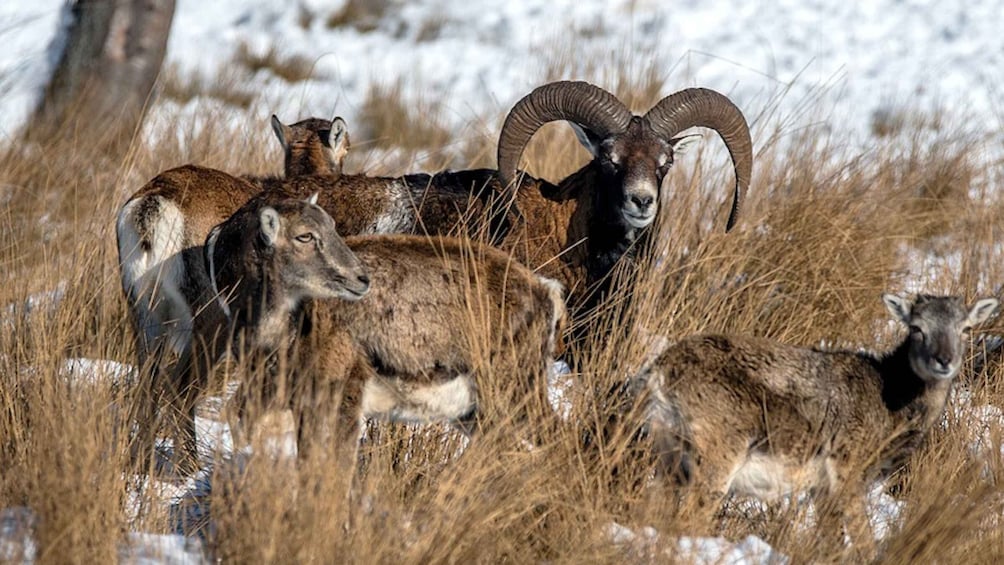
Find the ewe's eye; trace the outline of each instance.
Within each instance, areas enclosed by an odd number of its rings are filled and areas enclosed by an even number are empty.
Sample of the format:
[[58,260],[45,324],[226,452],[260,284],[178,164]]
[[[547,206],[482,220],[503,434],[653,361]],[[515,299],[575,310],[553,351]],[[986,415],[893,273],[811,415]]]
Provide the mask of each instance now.
[[309,243],[315,240],[315,237],[313,233],[308,232],[303,234],[302,234],[295,237],[295,240],[301,243]]
[[911,325],[910,327],[909,325],[909,331],[911,335],[919,335],[923,333],[923,331],[920,327],[915,325]]

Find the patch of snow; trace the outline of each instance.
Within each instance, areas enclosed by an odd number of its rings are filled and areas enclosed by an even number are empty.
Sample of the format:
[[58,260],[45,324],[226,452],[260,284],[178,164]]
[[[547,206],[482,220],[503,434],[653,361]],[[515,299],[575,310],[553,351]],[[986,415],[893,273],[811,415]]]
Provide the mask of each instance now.
[[[1004,410],[997,406],[988,404],[978,405],[974,403],[971,391],[957,386],[951,397],[949,407],[942,419],[942,427],[946,428],[954,422],[959,422],[966,426],[969,436],[969,452],[975,458],[985,460],[989,457],[1004,457],[1004,446],[1000,443],[1004,435]],[[987,469],[988,475],[991,470]]]
[[201,461],[210,461],[221,454],[231,454],[234,450],[234,446],[232,434],[228,424],[214,419],[196,416],[195,423],[198,442],[197,447]]
[[138,533],[134,532],[127,535],[127,540],[119,549],[119,562],[137,565],[195,565],[208,563],[203,554],[202,546],[198,539],[186,537],[175,534],[164,534]]
[[68,23],[68,3],[64,0],[46,0],[14,1],[8,0],[0,4],[0,41],[5,45],[0,55],[0,115],[5,116],[0,128],[0,139],[11,139],[28,119],[38,103],[62,52]]
[[553,410],[565,421],[569,419],[572,408],[572,401],[570,397],[575,381],[570,368],[566,362],[562,360],[557,360],[552,362],[548,374],[548,400]]
[[961,272],[963,259],[961,250],[956,249],[946,252],[941,252],[935,249],[920,249],[913,245],[904,243],[900,251],[904,258],[903,264],[909,265],[909,271],[904,273],[903,286],[903,291],[916,294],[921,293],[933,294],[940,293],[951,293],[953,289],[932,287],[932,283],[939,281],[946,283],[956,280],[957,273]]
[[698,537],[684,536],[677,539],[675,543],[662,549],[661,555],[657,555],[662,537],[656,529],[650,526],[634,530],[612,521],[605,527],[605,534],[613,544],[624,547],[645,560],[653,560],[658,561],[668,559],[675,561],[698,564],[732,564],[737,565],[768,564],[788,564],[789,558],[775,551],[764,539],[751,535],[737,542],[733,542],[721,537]]
[[12,507],[0,510],[0,562],[7,563],[33,563],[37,555],[37,550],[33,536],[33,530],[37,519],[33,511],[25,507]]
[[[135,532],[129,532],[118,550],[119,562],[138,565],[193,565],[207,563],[200,540],[179,535],[171,535]],[[18,563],[27,564],[34,563],[37,557],[37,549],[33,536],[33,531],[38,518],[31,509],[23,507],[14,507],[0,510],[0,560],[4,563]]]
[[26,318],[39,313],[46,314],[53,314],[65,296],[66,290],[66,281],[59,282],[55,289],[40,292],[29,295],[23,302],[7,304],[3,309],[4,316],[0,319],[4,325],[12,327],[16,324],[14,318],[18,316]]
[[659,534],[653,527],[649,526],[643,527],[638,532],[616,522],[611,522],[605,526],[605,534],[613,544],[623,546],[629,546],[634,550],[644,549],[646,553],[649,553],[659,541]]
[[767,564],[784,564],[789,562],[787,557],[778,553],[764,540],[756,536],[750,535],[736,543],[720,537],[713,538],[701,537],[682,537],[678,540],[677,552],[673,557],[695,564],[754,564],[758,563]]
[[888,494],[884,483],[876,482],[867,493],[866,508],[875,540],[880,541],[885,539],[897,529],[901,520],[905,502],[897,500]]
[[75,358],[65,359],[59,371],[60,376],[72,382],[94,384],[106,382],[116,385],[124,385],[135,382],[137,375],[135,366],[114,361],[101,359]]

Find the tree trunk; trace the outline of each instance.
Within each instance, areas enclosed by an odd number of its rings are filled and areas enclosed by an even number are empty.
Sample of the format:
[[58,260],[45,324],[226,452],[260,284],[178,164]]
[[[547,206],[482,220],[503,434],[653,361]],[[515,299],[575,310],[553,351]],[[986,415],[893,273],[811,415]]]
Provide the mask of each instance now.
[[41,102],[26,131],[28,139],[44,142],[57,138],[69,139],[114,152],[120,152],[127,147],[141,123],[164,57],[176,0],[76,0],[70,8],[71,21],[65,47]]

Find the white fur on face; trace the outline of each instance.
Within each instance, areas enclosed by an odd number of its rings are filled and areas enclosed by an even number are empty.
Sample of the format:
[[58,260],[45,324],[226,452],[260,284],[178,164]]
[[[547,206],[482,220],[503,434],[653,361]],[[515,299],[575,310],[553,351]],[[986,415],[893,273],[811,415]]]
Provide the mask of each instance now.
[[[645,228],[654,221],[658,207],[658,188],[652,179],[630,179],[625,185],[625,200],[622,204],[622,214],[625,221],[630,227],[637,229]],[[643,210],[631,199],[632,195],[650,196],[653,202]]]

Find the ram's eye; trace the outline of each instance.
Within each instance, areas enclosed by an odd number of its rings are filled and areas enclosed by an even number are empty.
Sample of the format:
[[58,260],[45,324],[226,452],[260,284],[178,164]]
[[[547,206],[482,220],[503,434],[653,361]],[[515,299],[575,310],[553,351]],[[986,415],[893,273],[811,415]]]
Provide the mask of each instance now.
[[303,234],[302,234],[295,237],[295,240],[301,243],[309,243],[314,241],[315,237],[313,233],[308,232]]
[[922,329],[918,326],[914,325],[910,325],[912,326],[909,326],[909,332],[914,335],[921,334],[923,333]]

